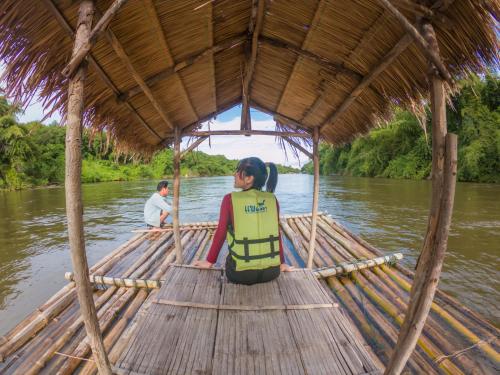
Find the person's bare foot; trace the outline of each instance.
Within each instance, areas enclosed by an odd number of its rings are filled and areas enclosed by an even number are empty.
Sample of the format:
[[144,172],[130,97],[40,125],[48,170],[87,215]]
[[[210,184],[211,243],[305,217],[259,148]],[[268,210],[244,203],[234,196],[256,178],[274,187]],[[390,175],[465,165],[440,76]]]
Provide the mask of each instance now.
[[289,272],[293,270],[295,268],[284,263],[283,263],[281,264],[280,265],[280,271],[283,272]]
[[210,269],[213,265],[213,264],[205,260],[196,260],[193,265],[196,267],[203,269]]

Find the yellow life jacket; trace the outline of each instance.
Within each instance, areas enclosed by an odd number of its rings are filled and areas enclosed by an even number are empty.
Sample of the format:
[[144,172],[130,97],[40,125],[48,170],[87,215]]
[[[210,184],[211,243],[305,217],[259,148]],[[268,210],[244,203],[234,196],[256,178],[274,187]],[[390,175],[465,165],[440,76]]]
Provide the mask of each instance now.
[[264,192],[253,189],[240,192],[233,192],[231,195],[234,220],[232,226],[228,229],[226,237],[230,254],[235,262],[236,266],[236,271],[251,270],[258,270],[280,265],[279,242],[279,231],[278,216],[276,198],[273,193]]

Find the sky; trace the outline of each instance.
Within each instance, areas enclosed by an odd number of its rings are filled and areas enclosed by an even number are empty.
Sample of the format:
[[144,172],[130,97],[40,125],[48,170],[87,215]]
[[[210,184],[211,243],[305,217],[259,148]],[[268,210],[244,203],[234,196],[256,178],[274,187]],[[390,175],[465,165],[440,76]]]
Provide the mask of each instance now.
[[[271,136],[253,136],[249,137],[241,136],[211,136],[210,141],[206,140],[196,149],[212,155],[218,155],[222,154],[231,159],[240,159],[251,156],[256,156],[260,158],[265,162],[272,162],[299,168],[310,160],[307,157],[299,152],[300,161],[295,157],[289,148],[287,148],[288,160],[285,153],[276,141],[276,138]],[[217,116],[217,119],[211,121],[210,130],[238,130],[240,127],[241,104]],[[252,128],[256,130],[275,130],[275,124],[271,116],[251,108]],[[26,122],[40,120],[45,116],[41,104],[37,102],[34,102],[25,109],[24,113],[18,116],[20,122]],[[53,121],[60,122],[60,116],[56,115],[45,120],[44,123],[49,124]],[[187,145],[187,139],[182,142],[181,148],[184,149]],[[209,125],[205,123],[202,129],[207,130]]]

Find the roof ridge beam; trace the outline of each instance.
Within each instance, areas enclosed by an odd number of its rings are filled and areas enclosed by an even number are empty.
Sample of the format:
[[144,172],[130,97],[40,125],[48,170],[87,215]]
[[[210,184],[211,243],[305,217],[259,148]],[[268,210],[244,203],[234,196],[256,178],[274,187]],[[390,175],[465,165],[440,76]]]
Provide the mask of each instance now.
[[[305,37],[300,49],[305,50],[310,40],[312,33],[315,29],[319,23],[321,16],[322,11],[325,4],[325,0],[319,0],[318,5],[317,3],[316,9],[311,22],[311,26],[308,30]],[[292,71],[289,76],[286,84],[280,96],[276,110],[280,112],[280,107],[285,96],[286,91],[287,91],[297,68],[300,59],[302,55],[298,54],[292,68]]]
[[[53,2],[53,0],[43,0],[46,6],[52,13],[60,25],[67,33],[72,39],[75,37],[75,33],[73,29],[69,23],[61,12]],[[88,57],[91,65],[96,71],[96,73],[102,80],[113,92],[117,98],[120,94],[119,90],[115,85],[91,53],[90,52]],[[124,104],[129,111],[134,115],[141,125],[142,125],[153,135],[162,141],[162,137],[153,129],[149,126],[128,101],[124,101]]]
[[[171,62],[171,65],[175,65],[175,61],[168,44],[166,36],[164,30],[162,29],[160,21],[153,0],[143,0],[142,2],[147,13],[151,21],[157,35],[160,44],[166,53]],[[183,80],[176,71],[175,74],[179,80],[186,99],[189,105],[191,111],[195,118],[197,119],[199,116],[192,102],[191,98],[188,93],[185,85]]]
[[158,113],[167,126],[169,130],[173,131],[174,126],[168,117],[166,113],[154,96],[151,90],[140,75],[136,70],[133,65],[120,42],[111,29],[107,29],[105,32],[106,39],[122,62],[135,80],[141,88],[144,93]]
[[[215,54],[232,48],[242,43],[246,40],[246,36],[238,36],[210,47],[184,60],[177,63],[173,66],[166,69],[146,79],[145,81],[149,86],[153,85],[190,66],[197,62],[206,56]],[[124,101],[136,95],[142,91],[141,86],[136,86],[121,94],[119,98],[120,101]]]
[[62,74],[67,77],[72,77],[81,63],[84,59],[89,53],[93,46],[96,44],[97,40],[103,33],[109,25],[111,21],[121,8],[128,0],[115,0],[111,6],[107,10],[94,27],[88,39],[71,59],[67,66],[62,70]]
[[[342,103],[342,104],[329,115],[327,119],[320,127],[320,131],[323,131],[327,125],[335,122],[356,100],[361,94],[365,88],[369,87],[374,80],[391,64],[412,44],[413,39],[410,35],[405,33],[405,34],[399,41],[379,62],[358,84],[349,95]],[[449,1],[440,2],[438,6],[432,8],[436,17],[438,11],[443,12],[450,6],[453,4],[454,0],[447,0]],[[430,22],[433,19],[429,19]]]
[[[241,130],[247,130],[251,129],[251,121],[249,108],[250,92],[250,86],[254,73],[257,56],[258,43],[259,35],[262,30],[265,11],[265,0],[258,0],[257,10],[254,5],[252,8],[252,15],[249,27],[249,36],[252,35],[251,44],[251,53],[246,65],[245,73],[242,85],[242,100],[241,123]],[[253,22],[254,16],[255,12],[255,23]]]
[[421,52],[432,62],[439,72],[442,78],[446,80],[450,84],[452,84],[452,80],[451,76],[443,62],[439,53],[429,46],[429,44],[411,22],[388,0],[378,0],[386,9],[390,11],[397,20],[401,23],[403,27],[406,31],[413,39],[420,48]]

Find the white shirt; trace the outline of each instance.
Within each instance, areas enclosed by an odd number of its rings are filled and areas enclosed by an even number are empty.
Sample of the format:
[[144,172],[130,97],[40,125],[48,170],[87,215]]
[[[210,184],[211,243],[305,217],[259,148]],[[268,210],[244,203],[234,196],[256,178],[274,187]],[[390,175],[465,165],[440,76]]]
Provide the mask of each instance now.
[[144,219],[147,224],[156,227],[160,227],[160,216],[162,211],[166,211],[170,212],[172,207],[166,202],[165,198],[161,196],[157,191],[146,201],[144,208]]

